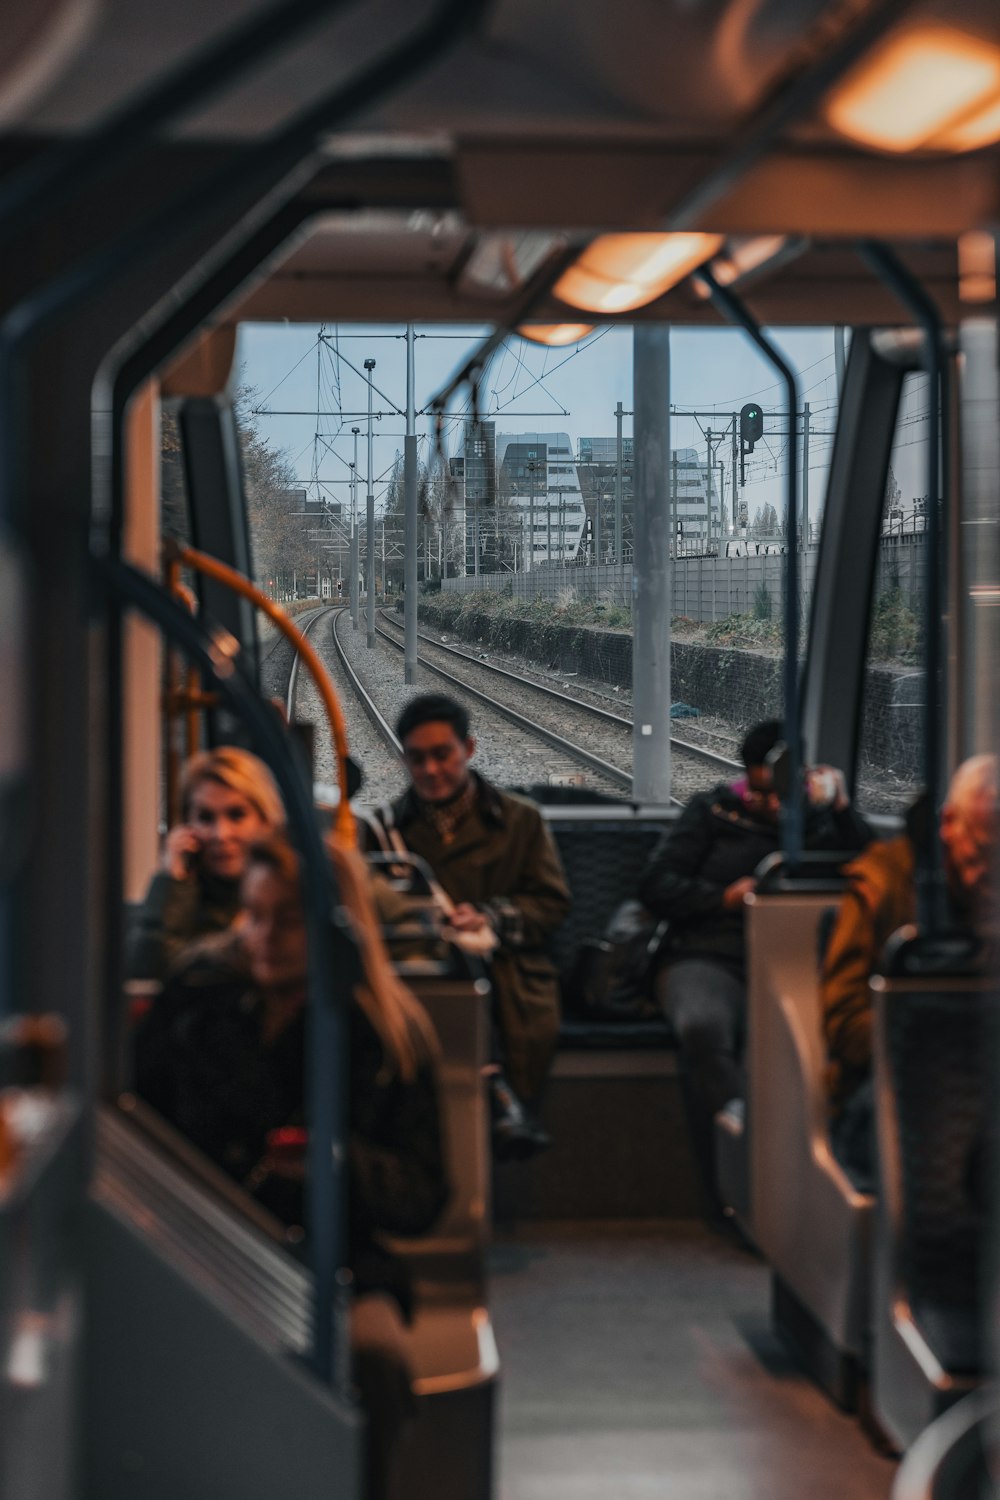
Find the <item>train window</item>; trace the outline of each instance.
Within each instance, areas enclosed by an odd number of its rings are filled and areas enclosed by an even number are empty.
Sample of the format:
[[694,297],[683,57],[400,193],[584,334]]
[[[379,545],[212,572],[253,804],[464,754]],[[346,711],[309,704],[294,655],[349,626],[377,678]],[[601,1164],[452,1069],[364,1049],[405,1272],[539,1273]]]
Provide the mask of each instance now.
[[925,716],[925,684],[922,663],[923,592],[925,585],[926,462],[929,427],[928,384],[925,375],[911,372],[904,380],[887,478],[870,619],[864,683],[857,797],[860,808],[873,813],[901,813],[916,794],[920,784],[922,735]]
[[[488,330],[421,325],[414,333],[422,689],[449,674],[456,696],[467,689],[483,772],[502,785],[622,798],[631,793],[632,563],[635,534],[632,414],[633,340],[631,327],[599,328],[557,353],[510,336],[483,371],[477,417],[457,402],[439,444],[427,402]],[[247,324],[241,328],[239,358],[246,395],[237,416],[249,432],[261,482],[248,505],[258,582],[281,600],[303,595],[343,606],[337,638],[384,715],[393,720],[410,690],[402,683],[406,371],[406,327]],[[738,332],[678,329],[672,336],[672,449],[666,483],[673,565],[673,794],[681,799],[739,773],[739,738],[754,721],[781,715],[785,544],[784,483],[790,446],[783,391],[771,368]],[[841,342],[831,328],[781,330],[779,341],[803,375],[797,441],[806,476],[801,517],[804,590],[811,580],[835,422]],[[399,765],[359,713],[355,720],[368,797],[378,800],[399,790]],[[367,609],[369,493],[374,498],[373,560],[378,668],[350,614],[352,557],[356,558],[359,613]],[[534,741],[497,715],[504,704],[588,754]],[[764,433],[741,454],[740,410],[751,399],[761,404]],[[341,689],[350,703],[358,689],[345,674]],[[330,668],[343,671],[331,645]]]

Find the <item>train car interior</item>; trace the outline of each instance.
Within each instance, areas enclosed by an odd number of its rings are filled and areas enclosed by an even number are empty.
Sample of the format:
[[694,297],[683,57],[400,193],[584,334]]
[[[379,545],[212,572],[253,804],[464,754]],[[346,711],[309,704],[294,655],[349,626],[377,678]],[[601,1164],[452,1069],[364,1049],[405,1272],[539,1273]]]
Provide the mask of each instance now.
[[[9,19],[0,44],[0,1488],[5,1500],[176,1500],[177,1496],[536,1500],[537,1495],[960,1500],[993,1493],[1000,1464],[992,1379],[997,1328],[995,948],[950,923],[937,821],[956,767],[997,750],[1000,654],[1000,19],[995,0],[618,0],[503,0],[225,1],[49,0]],[[508,784],[535,794],[565,870],[572,906],[550,949],[565,992],[558,1044],[539,1114],[552,1146],[530,1161],[493,1162],[486,1087],[494,1038],[490,969],[431,932],[434,882],[417,859],[405,883],[406,915],[371,939],[372,899],[352,860],[368,804],[346,761],[363,723],[397,754],[392,728],[333,661],[339,626],[376,628],[374,547],[343,593],[282,617],[256,568],[238,426],[241,340],[248,328],[349,325],[481,330],[425,411],[478,414],[485,370],[505,339],[568,346],[605,324],[631,329],[635,492],[628,770],[589,756],[599,797],[548,796],[529,769]],[[784,455],[779,748],[780,844],[742,906],[747,949],[745,1088],[713,1122],[724,1224],[706,1225],[675,1030],[656,1007],[623,1016],[573,1008],[571,980],[691,795],[670,697],[673,558],[667,532],[672,330],[739,331],[792,434]],[[162,987],[128,977],[126,942],[182,800],[184,757],[228,744],[250,750],[270,768],[295,852],[308,995],[295,1127],[269,1146],[268,1171],[296,1188],[291,1214],[188,1139],[136,1084],[137,1045],[162,1007]],[[376,974],[414,995],[432,1033],[449,1199],[430,1229],[374,1239],[405,1270],[417,1304],[405,1334],[413,1417],[379,1480],[378,1418],[352,1364],[355,1134],[355,1001]],[[917,793],[915,908],[871,974],[876,1148],[873,1180],[852,1178],[832,1140],[821,974],[850,886],[847,848],[805,849],[803,793],[812,766],[834,767],[876,839],[898,839]],[[919,414],[924,591],[906,671],[888,696],[874,648],[894,469]],[[804,593],[800,372],[782,340],[814,328],[848,330],[816,558]],[[432,692],[459,663],[418,656],[417,511],[412,511],[402,608],[378,620],[391,669]],[[181,526],[165,518],[163,443],[174,440]],[[481,687],[471,711],[517,717],[512,686]],[[734,781],[743,764],[705,752],[699,786]],[[560,756],[574,732],[567,702],[545,743]],[[272,705],[280,647],[288,714]]]

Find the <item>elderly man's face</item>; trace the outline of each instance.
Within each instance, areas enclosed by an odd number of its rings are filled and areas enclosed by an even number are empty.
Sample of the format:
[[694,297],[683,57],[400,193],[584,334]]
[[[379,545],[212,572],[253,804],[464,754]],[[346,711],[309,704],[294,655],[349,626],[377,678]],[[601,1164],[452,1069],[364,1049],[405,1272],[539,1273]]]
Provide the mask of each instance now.
[[945,804],[941,820],[941,835],[949,877],[958,889],[970,895],[981,891],[986,886],[991,872],[997,827],[995,799],[988,793],[980,792]]

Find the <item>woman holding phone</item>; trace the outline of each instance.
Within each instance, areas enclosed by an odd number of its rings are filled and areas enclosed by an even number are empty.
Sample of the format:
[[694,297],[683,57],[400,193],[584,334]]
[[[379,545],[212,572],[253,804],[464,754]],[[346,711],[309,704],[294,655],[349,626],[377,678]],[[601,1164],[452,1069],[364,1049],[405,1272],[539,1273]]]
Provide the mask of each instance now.
[[126,948],[126,978],[162,982],[184,949],[199,938],[228,928],[240,910],[239,888],[250,845],[285,826],[284,808],[269,769],[253,754],[234,746],[225,746],[194,755],[184,768],[181,785],[182,821],[169,831],[164,844],[161,865],[136,916]]

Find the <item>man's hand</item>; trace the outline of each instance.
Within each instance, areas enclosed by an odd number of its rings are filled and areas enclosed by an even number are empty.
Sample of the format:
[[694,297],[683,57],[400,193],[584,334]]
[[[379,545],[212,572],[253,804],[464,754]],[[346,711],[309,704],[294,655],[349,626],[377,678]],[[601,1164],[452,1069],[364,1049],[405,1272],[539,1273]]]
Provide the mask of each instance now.
[[722,900],[723,908],[727,911],[734,911],[740,909],[746,896],[757,888],[755,877],[749,876],[737,880],[724,889]]
[[470,903],[459,903],[454,908],[448,920],[447,925],[460,932],[475,932],[480,931],[490,925],[486,916]]
[[161,860],[161,868],[174,880],[183,881],[189,879],[193,873],[195,863],[202,848],[201,840],[195,831],[187,824],[180,824],[173,828],[167,835]]

